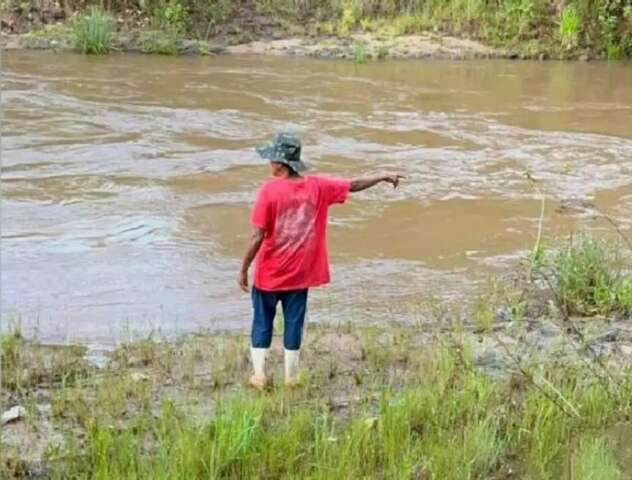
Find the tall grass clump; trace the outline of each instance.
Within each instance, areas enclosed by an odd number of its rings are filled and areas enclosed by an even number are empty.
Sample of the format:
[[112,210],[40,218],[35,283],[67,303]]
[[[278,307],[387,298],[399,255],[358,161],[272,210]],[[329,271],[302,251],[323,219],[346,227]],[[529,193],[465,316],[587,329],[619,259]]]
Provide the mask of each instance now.
[[551,262],[557,296],[560,303],[568,314],[589,315],[604,315],[616,311],[629,311],[632,304],[632,283],[630,270],[620,245],[583,235],[573,239],[569,244],[559,248],[553,255]]
[[2,368],[0,380],[0,391],[3,388],[14,388],[19,385],[20,376],[19,371],[21,352],[21,347],[23,340],[20,330],[16,328],[11,332],[0,338],[0,364]]
[[112,48],[112,38],[115,27],[115,22],[113,17],[109,12],[98,6],[91,6],[86,13],[80,16],[73,25],[73,32],[75,40],[75,47],[83,53],[100,55],[108,53]]
[[572,4],[564,7],[561,15],[559,29],[559,35],[565,47],[569,48],[577,45],[582,20],[576,7]]

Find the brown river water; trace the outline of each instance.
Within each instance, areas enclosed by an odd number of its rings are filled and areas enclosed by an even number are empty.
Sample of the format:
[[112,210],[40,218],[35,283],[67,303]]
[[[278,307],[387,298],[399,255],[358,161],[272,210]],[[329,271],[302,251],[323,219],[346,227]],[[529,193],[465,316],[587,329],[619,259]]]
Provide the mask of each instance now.
[[114,55],[99,58],[44,52],[8,52],[3,57],[2,194],[2,307],[4,323],[18,321],[47,341],[107,343],[123,335],[158,330],[166,334],[245,327],[250,319],[249,297],[238,290],[235,280],[241,254],[249,235],[248,210],[258,186],[269,172],[252,148],[281,129],[301,133],[314,171],[347,176],[390,168],[408,176],[399,190],[382,187],[354,196],[346,205],[332,209],[329,237],[334,283],[312,293],[310,321],[368,321],[417,320],[429,298],[459,301],[486,285],[490,276],[512,269],[534,244],[541,203],[524,175],[528,170],[549,193],[544,224],[547,239],[586,229],[611,234],[612,229],[596,212],[613,217],[629,235],[632,227],[632,64],[483,61],[398,61],[360,65],[344,62],[294,58],[231,56],[202,58]]

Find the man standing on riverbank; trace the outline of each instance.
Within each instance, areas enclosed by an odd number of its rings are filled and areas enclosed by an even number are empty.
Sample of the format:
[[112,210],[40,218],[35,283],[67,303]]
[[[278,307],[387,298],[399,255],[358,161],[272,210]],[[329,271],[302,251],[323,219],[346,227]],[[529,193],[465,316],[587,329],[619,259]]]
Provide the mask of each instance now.
[[256,257],[256,263],[251,294],[254,313],[251,334],[251,354],[254,372],[249,381],[250,385],[258,389],[266,388],[265,362],[270,348],[277,305],[281,303],[284,317],[285,381],[288,387],[296,386],[303,327],[306,313],[308,289],[329,283],[330,276],[326,240],[326,231],[329,207],[333,204],[345,202],[349,193],[361,191],[383,182],[389,183],[397,187],[402,176],[397,174],[385,174],[369,175],[351,179],[336,179],[319,176],[301,176],[307,168],[301,157],[301,143],[297,136],[281,132],[275,136],[272,142],[257,148],[259,155],[270,162],[272,177],[260,188],[251,216],[253,234],[241,266],[238,282],[243,291],[249,292],[248,269]]

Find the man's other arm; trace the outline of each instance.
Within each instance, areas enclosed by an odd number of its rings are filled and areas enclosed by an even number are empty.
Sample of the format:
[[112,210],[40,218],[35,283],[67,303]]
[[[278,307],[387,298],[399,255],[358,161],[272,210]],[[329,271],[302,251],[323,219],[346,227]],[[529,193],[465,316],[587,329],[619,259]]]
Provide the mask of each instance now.
[[248,271],[250,266],[257,254],[260,248],[264,238],[265,231],[261,228],[255,227],[252,234],[251,239],[245,254],[244,255],[238,279],[238,283],[241,289],[245,292],[249,292],[248,277]]

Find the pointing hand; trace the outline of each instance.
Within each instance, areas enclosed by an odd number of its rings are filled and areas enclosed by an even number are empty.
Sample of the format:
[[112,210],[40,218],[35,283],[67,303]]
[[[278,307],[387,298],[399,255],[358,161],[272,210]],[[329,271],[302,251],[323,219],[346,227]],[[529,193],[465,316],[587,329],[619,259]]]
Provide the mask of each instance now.
[[389,174],[385,174],[384,181],[393,185],[394,188],[397,188],[401,179],[405,178],[405,176],[399,174],[387,173]]

